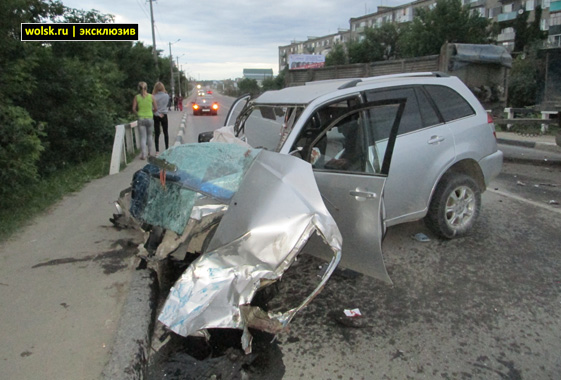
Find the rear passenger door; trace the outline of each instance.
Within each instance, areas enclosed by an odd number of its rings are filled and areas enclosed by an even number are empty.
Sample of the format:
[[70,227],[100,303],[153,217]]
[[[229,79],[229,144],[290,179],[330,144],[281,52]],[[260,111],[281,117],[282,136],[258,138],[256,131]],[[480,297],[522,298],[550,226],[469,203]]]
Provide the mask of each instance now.
[[421,86],[416,87],[412,86],[371,90],[364,93],[367,102],[395,98],[405,98],[407,101],[401,122],[399,134],[396,140],[391,169],[387,180],[385,194],[385,203],[387,215],[386,222],[388,226],[422,217],[428,208],[428,204],[433,187],[444,169],[454,161],[455,153],[454,140],[449,127],[445,124],[424,90]]

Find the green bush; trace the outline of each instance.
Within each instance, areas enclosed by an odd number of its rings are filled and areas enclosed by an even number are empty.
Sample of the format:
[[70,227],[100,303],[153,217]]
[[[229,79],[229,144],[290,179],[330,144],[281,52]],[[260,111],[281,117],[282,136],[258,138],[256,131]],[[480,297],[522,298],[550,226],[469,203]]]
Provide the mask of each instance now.
[[0,104],[0,184],[0,208],[4,208],[15,199],[25,199],[29,186],[37,181],[38,175],[36,164],[43,149],[39,137],[39,130],[25,109],[14,106]]

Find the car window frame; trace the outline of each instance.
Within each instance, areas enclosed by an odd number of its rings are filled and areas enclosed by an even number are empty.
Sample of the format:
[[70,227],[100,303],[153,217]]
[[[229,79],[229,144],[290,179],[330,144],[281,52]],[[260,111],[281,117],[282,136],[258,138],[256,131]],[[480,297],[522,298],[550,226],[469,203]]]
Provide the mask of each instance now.
[[[348,117],[352,114],[366,111],[376,106],[389,105],[398,103],[400,104],[395,118],[388,137],[388,142],[382,163],[380,173],[361,172],[351,171],[353,172],[335,170],[333,169],[318,169],[314,168],[314,171],[320,171],[339,172],[360,175],[383,176],[388,177],[391,160],[395,146],[395,142],[399,133],[399,128],[407,100],[407,98],[392,98],[390,99],[386,99],[360,103],[355,106],[349,108],[347,112],[337,118],[327,125],[317,137],[310,144],[311,147],[315,146],[327,133],[329,131],[341,121]],[[309,163],[311,160],[311,149],[309,149],[306,155],[303,159]],[[364,121],[363,121],[359,128],[365,128]]]

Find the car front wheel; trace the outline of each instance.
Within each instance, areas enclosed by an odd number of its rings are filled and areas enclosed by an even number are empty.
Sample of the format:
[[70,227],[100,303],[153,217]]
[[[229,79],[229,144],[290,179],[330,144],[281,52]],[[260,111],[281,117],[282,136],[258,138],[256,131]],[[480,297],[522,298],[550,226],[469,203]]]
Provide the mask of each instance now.
[[470,177],[464,174],[452,174],[445,177],[438,185],[430,205],[428,213],[425,219],[428,226],[433,232],[442,237],[448,239],[465,236],[470,233],[479,215],[481,204],[481,192],[475,181]]

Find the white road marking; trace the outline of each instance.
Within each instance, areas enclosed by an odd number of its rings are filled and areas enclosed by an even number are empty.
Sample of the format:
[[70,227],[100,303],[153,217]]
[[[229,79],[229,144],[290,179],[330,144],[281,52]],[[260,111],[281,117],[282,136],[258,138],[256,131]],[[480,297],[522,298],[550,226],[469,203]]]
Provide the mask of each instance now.
[[487,189],[487,191],[516,200],[535,206],[543,209],[561,214],[561,208],[556,208],[549,206],[549,205],[534,201],[526,199],[517,195],[508,192],[492,189]]

